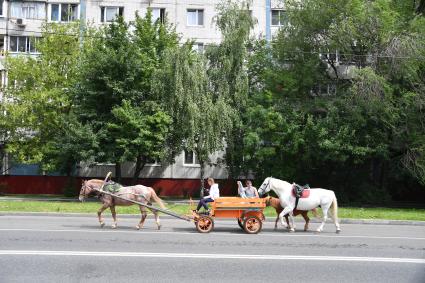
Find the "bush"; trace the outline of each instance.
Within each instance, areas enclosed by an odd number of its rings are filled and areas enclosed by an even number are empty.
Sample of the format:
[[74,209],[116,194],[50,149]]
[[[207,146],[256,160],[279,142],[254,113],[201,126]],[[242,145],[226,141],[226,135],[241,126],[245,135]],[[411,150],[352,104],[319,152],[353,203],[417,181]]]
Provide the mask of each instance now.
[[75,187],[71,186],[66,186],[63,191],[65,192],[63,193],[65,197],[74,197],[78,196],[79,192],[77,191]]

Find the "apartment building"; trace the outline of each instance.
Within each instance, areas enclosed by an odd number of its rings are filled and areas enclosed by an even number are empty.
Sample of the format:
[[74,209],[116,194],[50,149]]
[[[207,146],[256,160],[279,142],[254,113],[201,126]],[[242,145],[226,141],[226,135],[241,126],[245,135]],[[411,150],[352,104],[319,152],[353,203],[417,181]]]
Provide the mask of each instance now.
[[[5,83],[6,78],[3,65],[4,53],[37,55],[37,40],[41,35],[42,24],[46,22],[56,22],[65,24],[74,21],[81,20],[96,25],[104,25],[114,20],[117,15],[123,16],[126,21],[134,20],[136,11],[141,15],[145,14],[148,8],[152,8],[154,19],[164,20],[165,18],[176,27],[176,31],[181,35],[182,41],[193,40],[196,46],[201,52],[205,45],[221,42],[221,35],[213,22],[216,15],[216,6],[221,0],[80,0],[38,0],[24,1],[0,0],[0,68],[2,75],[2,82]],[[284,1],[274,0],[252,0],[251,12],[257,21],[252,35],[270,40],[273,34],[285,20]],[[163,166],[155,162],[148,164],[139,176],[143,178],[198,179],[200,172],[200,166],[194,153],[186,151],[176,158],[176,162],[169,166]],[[97,177],[103,176],[109,171],[114,171],[114,164],[102,164],[93,166],[81,166],[79,175]],[[227,173],[224,167],[217,165],[218,155],[211,156],[212,164],[206,168],[206,175],[221,179],[227,179]],[[38,166],[21,165],[11,169],[7,174],[14,175],[35,175],[39,174]],[[129,163],[123,165],[122,176],[131,176],[133,164]]]

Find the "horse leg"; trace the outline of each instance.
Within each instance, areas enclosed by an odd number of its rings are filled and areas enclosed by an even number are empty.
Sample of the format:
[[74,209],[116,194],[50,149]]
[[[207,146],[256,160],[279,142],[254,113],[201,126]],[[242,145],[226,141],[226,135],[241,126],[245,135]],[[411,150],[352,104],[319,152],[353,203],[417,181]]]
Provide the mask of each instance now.
[[308,216],[308,212],[306,211],[307,212],[303,212],[302,215],[305,221],[304,231],[307,231],[308,230],[310,218]]
[[117,227],[117,223],[116,214],[115,206],[111,206],[110,208],[114,223],[112,223],[114,224],[110,227],[114,229]]
[[159,231],[161,228],[161,226],[158,212],[156,210],[152,210],[151,208],[151,210],[155,217],[155,220]]
[[136,227],[138,230],[142,228],[144,224],[145,218],[146,220],[147,214],[146,210],[143,206],[139,206],[140,208],[141,214],[141,218],[140,222]]
[[336,197],[335,197],[333,201],[331,206],[332,210],[331,216],[335,225],[336,229],[336,233],[340,233],[341,231],[341,229],[338,220],[338,207]]
[[277,230],[277,227],[279,219],[279,213],[276,218],[275,225],[274,229]]
[[328,215],[329,205],[322,205],[323,218],[322,221],[321,225],[318,227],[317,232],[322,232],[326,221],[327,221]]
[[296,228],[295,221],[295,217],[293,213],[293,211],[292,209],[289,213],[289,217],[291,222],[292,228],[291,227],[290,232],[294,232]]
[[288,214],[286,215],[285,216],[286,224],[287,224],[286,228],[289,229],[290,227],[289,218]]
[[[284,226],[284,223],[283,218],[286,214],[290,213],[289,216],[291,219],[292,226],[294,224],[292,211],[293,209],[292,207],[288,206],[287,205],[279,215],[279,217],[283,226]],[[294,232],[295,230],[293,226],[291,227],[290,225],[290,232]]]
[[109,204],[103,204],[103,206],[99,209],[97,213],[99,222],[101,227],[103,228],[105,224],[103,220],[102,215],[103,211],[106,210],[109,206]]

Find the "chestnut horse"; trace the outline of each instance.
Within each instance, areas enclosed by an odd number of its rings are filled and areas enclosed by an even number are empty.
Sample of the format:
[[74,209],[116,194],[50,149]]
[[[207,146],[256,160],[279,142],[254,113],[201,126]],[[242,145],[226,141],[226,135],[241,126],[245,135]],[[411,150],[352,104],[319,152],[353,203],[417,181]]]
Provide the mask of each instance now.
[[[79,196],[79,201],[84,201],[90,194],[94,193],[98,195],[103,205],[97,212],[100,225],[102,228],[105,224],[102,218],[102,212],[108,208],[110,208],[114,222],[111,228],[117,228],[117,223],[115,206],[129,206],[134,205],[134,203],[102,193],[96,190],[101,188],[104,183],[104,180],[94,179],[83,181]],[[136,186],[122,187],[115,193],[121,197],[151,205],[151,198],[162,208],[165,208],[162,200],[158,197],[153,188],[140,185],[134,185]],[[140,222],[136,227],[137,229],[141,229],[147,216],[146,207],[139,205],[142,216]],[[150,209],[155,216],[156,223],[159,231],[161,227],[158,212]]]
[[[275,230],[277,229],[277,225],[279,220],[279,214],[283,211],[283,207],[281,206],[280,201],[278,198],[270,197],[272,196],[267,196],[266,199],[266,206],[270,206],[274,208],[276,210],[277,216],[275,223]],[[305,221],[304,231],[307,231],[309,227],[309,223],[310,219],[308,216],[308,211],[294,210],[294,216],[296,216],[300,214],[302,215]],[[287,214],[283,217],[285,217],[287,225],[287,229],[289,229],[290,225],[289,223],[288,214]],[[315,217],[318,217],[317,210],[315,209],[310,210],[312,211]]]

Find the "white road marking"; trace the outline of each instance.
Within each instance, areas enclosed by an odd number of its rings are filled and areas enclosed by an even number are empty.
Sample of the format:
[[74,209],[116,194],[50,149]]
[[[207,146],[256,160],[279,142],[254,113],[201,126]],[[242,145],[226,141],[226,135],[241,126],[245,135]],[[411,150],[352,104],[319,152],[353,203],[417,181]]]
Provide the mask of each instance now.
[[[11,231],[34,232],[57,232],[74,233],[72,232],[81,233],[110,233],[133,234],[169,234],[173,235],[177,234],[186,235],[200,235],[194,228],[194,232],[161,231],[133,231],[113,230],[101,229],[97,230],[77,229],[40,229],[18,228],[0,228],[0,231]],[[279,237],[305,237],[328,238],[356,238],[379,239],[390,239],[413,240],[417,240],[424,241],[425,239],[424,237],[413,237],[391,236],[380,236],[358,235],[329,235],[310,233],[312,234],[294,234],[285,232],[267,233],[262,232],[256,236]],[[242,233],[227,233],[215,232],[211,233],[214,234],[219,233],[220,237],[224,236],[231,237],[236,237],[240,238],[242,236],[251,237],[255,237],[255,235],[250,235]]]
[[410,263],[425,264],[425,259],[415,258],[397,258],[375,257],[355,257],[333,256],[308,256],[286,255],[267,255],[245,254],[200,254],[178,253],[154,253],[132,252],[100,252],[78,251],[44,251],[22,250],[0,250],[0,255],[8,255],[53,256],[82,256],[105,257],[132,257],[175,258],[185,258],[208,259],[236,259],[259,260],[302,260],[325,261],[343,261],[374,262],[401,263]]

